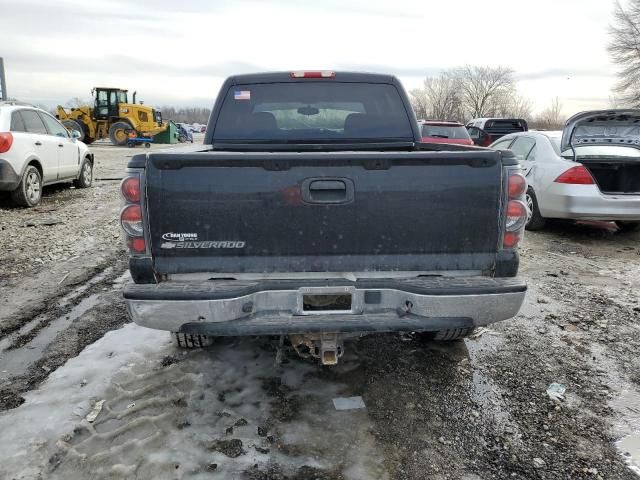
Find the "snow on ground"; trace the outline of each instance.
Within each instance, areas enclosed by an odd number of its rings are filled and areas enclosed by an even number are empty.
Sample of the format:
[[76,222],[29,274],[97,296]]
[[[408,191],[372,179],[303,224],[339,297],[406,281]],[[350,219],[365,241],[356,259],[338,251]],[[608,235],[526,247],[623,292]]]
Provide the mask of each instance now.
[[[241,478],[243,473],[275,470],[289,474],[304,467],[343,474],[346,479],[387,478],[370,432],[372,427],[365,410],[335,411],[331,398],[349,395],[349,387],[322,379],[317,365],[291,357],[286,364],[276,367],[271,344],[263,339],[228,339],[206,350],[186,353],[175,350],[167,334],[129,324],[118,330],[110,332],[52,374],[40,388],[26,395],[26,402],[19,408],[0,414],[0,475],[15,478],[62,478],[71,480],[89,478]],[[93,424],[85,418],[99,400],[106,400]],[[347,371],[355,366],[355,358],[347,359],[338,367]]]

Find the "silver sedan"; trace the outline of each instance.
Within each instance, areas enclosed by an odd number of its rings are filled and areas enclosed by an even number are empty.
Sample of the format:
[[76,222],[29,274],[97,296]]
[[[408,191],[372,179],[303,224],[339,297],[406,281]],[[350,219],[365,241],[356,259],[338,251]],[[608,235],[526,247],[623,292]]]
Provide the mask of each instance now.
[[[530,213],[526,229],[535,230],[543,228],[547,219],[556,218],[562,219],[615,221],[621,230],[636,231],[640,229],[640,140],[637,145],[631,134],[639,141],[638,127],[596,125],[590,122],[587,129],[580,125],[567,137],[567,131],[532,131],[510,134],[493,143],[490,148],[510,150],[519,158],[528,182],[527,201]],[[608,138],[604,141],[589,129],[598,128],[601,133],[606,131]],[[615,130],[617,135],[615,144],[611,138],[611,133]],[[623,139],[617,138],[622,134],[626,134]]]

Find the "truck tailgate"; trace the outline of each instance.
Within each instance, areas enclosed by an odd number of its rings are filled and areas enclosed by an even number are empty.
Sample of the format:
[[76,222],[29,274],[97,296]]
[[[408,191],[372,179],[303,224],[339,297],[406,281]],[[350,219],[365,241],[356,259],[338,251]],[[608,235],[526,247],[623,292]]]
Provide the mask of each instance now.
[[160,274],[203,272],[234,273],[259,272],[311,272],[420,271],[452,270],[489,271],[494,267],[501,226],[503,172],[498,153],[490,151],[463,152],[416,152],[252,153],[211,152],[194,154],[149,154],[145,162],[146,190],[145,204],[154,268]]

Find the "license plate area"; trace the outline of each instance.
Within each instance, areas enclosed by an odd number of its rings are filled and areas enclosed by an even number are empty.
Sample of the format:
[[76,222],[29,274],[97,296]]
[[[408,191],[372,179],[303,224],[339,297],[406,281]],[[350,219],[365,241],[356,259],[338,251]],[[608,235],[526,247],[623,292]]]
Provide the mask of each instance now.
[[302,315],[317,315],[346,314],[361,313],[359,298],[353,287],[309,287],[298,290],[297,309],[297,314]]

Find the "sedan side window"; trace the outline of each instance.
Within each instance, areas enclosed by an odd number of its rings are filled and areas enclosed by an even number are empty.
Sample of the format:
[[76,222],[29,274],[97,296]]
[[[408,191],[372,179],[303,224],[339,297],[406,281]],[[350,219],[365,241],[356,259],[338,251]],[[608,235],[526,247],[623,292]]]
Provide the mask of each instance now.
[[69,136],[68,132],[65,127],[61,124],[55,119],[49,115],[41,113],[40,112],[40,116],[44,122],[50,135],[59,136],[59,137],[68,138]]
[[18,111],[16,111],[12,113],[11,118],[10,131],[13,132],[27,132],[26,128],[23,121],[22,117]]
[[[523,160],[529,159],[528,157],[534,148],[536,143],[534,139],[529,137],[517,137],[514,143],[510,149],[518,159]],[[535,158],[530,158],[531,161]]]
[[499,150],[500,149],[504,150],[508,150],[511,143],[513,139],[511,138],[506,140],[502,140],[498,142],[491,147],[493,149]]
[[48,134],[47,130],[42,120],[35,110],[21,110],[20,113],[27,131],[30,133],[39,134]]

